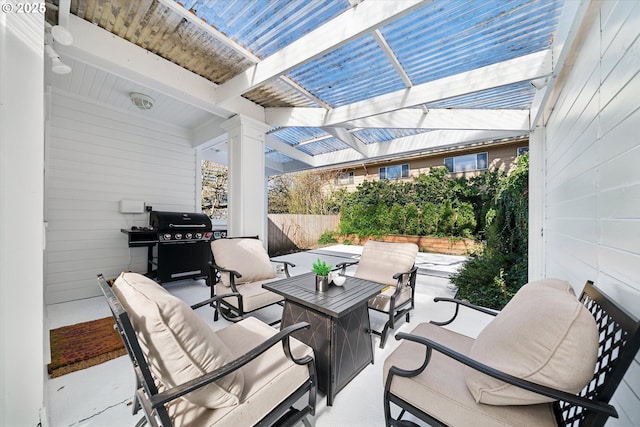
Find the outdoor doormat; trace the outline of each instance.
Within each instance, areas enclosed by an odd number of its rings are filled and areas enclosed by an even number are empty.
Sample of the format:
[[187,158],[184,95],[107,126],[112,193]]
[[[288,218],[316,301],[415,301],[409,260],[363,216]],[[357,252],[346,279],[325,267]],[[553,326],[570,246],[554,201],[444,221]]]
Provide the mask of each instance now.
[[127,354],[120,336],[114,326],[114,319],[110,316],[101,319],[85,322],[50,330],[51,363],[47,366],[51,379],[68,373],[87,368]]

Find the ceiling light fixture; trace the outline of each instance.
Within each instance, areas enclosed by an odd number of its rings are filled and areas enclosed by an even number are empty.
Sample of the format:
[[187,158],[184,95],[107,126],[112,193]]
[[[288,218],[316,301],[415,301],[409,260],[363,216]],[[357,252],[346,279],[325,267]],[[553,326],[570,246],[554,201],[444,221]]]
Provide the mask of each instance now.
[[45,51],[47,55],[52,61],[52,71],[57,74],[67,74],[71,72],[72,68],[68,65],[65,64],[61,61],[60,56],[49,44],[45,43]]
[[135,92],[130,92],[129,96],[133,104],[137,107],[142,110],[148,110],[152,109],[155,101],[152,97],[141,93]]
[[54,25],[56,26],[51,27],[50,31],[53,37],[54,41],[62,45],[67,46],[71,45],[73,42],[73,37],[71,33],[64,27],[59,25]]
[[52,71],[57,74],[69,74],[73,69],[68,65],[64,64],[61,59],[59,54],[53,49],[54,42],[63,46],[70,46],[73,42],[73,37],[69,31],[64,27],[59,25],[52,26],[46,22],[45,37],[45,52],[52,62]]

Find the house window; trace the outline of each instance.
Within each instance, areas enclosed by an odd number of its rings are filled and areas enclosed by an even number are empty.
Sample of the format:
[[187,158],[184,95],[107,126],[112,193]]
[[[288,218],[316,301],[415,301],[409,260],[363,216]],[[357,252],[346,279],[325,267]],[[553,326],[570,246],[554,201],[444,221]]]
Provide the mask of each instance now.
[[349,171],[347,172],[343,172],[338,174],[335,179],[335,184],[338,185],[343,185],[354,184],[354,171]]
[[453,157],[445,158],[444,163],[450,173],[467,172],[481,170],[486,170],[488,167],[488,153],[484,152],[485,153],[479,153]]
[[525,154],[529,152],[529,148],[528,146],[526,147],[518,147],[517,150],[517,156],[520,156]]
[[401,164],[403,165],[398,165],[383,167],[379,168],[379,180],[387,180],[403,178],[409,178],[409,164]]

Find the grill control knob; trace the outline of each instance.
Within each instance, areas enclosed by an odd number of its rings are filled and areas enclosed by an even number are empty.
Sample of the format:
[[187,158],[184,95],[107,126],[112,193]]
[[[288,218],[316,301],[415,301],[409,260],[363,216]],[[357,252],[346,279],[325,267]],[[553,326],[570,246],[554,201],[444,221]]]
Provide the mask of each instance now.
[[163,240],[171,240],[171,234],[169,233],[165,233],[163,236]]
[[186,233],[185,235],[185,239],[192,239],[192,233]]
[[202,237],[202,233],[198,233],[200,232],[196,233],[195,234],[195,238],[197,239],[201,239]]
[[180,233],[176,233],[174,236],[175,239],[177,240],[182,239],[182,234]]

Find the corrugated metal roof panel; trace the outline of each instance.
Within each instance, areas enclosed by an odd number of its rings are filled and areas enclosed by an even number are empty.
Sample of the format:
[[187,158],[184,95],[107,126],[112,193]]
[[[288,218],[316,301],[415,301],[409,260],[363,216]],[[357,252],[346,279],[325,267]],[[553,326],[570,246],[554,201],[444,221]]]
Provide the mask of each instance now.
[[279,140],[292,146],[316,139],[329,136],[330,135],[320,128],[302,127],[289,127],[287,128],[283,128],[270,132],[271,135]]
[[264,107],[319,107],[319,105],[299,91],[289,85],[282,80],[278,79],[261,86],[242,95],[252,101]]
[[291,127],[289,128],[283,128],[270,132],[271,135],[281,141],[299,149],[303,152],[311,156],[320,154],[324,154],[350,148],[347,144],[329,134],[320,128],[302,127]]
[[422,129],[361,129],[351,133],[366,144],[390,141],[399,138],[418,134],[427,132],[430,130]]
[[530,82],[520,82],[491,89],[451,98],[436,102],[431,102],[427,104],[427,108],[466,108],[477,109],[481,108],[496,109],[513,109],[520,110],[529,108],[537,90],[532,86]]
[[315,1],[301,0],[191,0],[182,2],[186,8],[230,38],[238,43],[258,57],[263,59],[280,50],[289,44],[323,24],[334,18],[351,7],[348,0]]
[[123,38],[211,81],[220,84],[225,82],[252,65],[245,57],[216,40],[212,35],[192,24],[165,6],[155,1],[120,1],[113,4],[105,4],[101,1],[92,0],[88,1],[71,1],[72,13],[109,31]]
[[366,99],[378,95],[391,92],[405,88],[404,83],[375,40],[371,35],[366,35],[294,70],[287,74],[292,79],[323,100],[333,107],[337,107]]
[[446,2],[435,1],[416,12],[406,16],[382,28],[381,31],[411,79],[413,84],[419,84],[467,71],[545,49],[550,47],[557,22],[557,13],[562,4],[562,0],[488,0],[484,1],[470,0],[451,0]]
[[272,150],[264,154],[266,158],[277,163],[281,163],[282,164],[287,163],[294,160],[292,158],[286,155],[274,150]]
[[321,154],[325,154],[349,148],[347,144],[341,141],[334,137],[323,139],[313,142],[299,146],[299,149],[303,152],[309,155],[313,156]]

